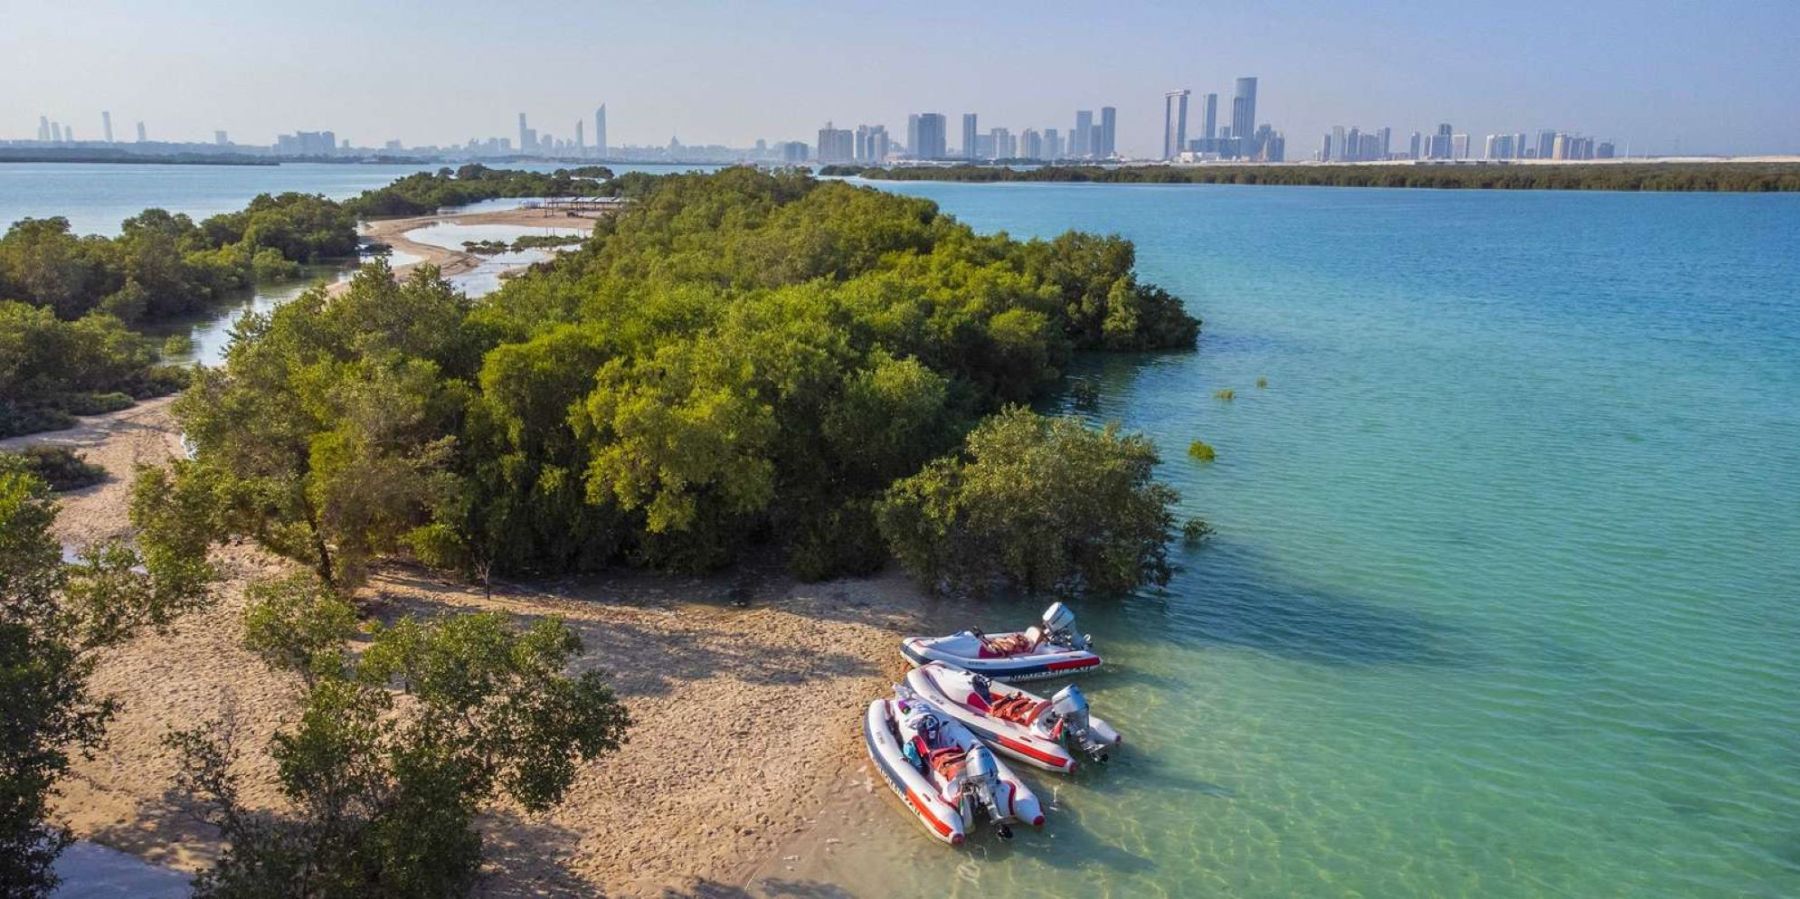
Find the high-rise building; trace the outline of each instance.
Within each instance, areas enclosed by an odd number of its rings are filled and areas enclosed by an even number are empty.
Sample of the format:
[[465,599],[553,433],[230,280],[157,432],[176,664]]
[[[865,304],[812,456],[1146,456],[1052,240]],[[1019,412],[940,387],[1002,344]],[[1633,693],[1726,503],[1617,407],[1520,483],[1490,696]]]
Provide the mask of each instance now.
[[1069,156],[1079,158],[1087,158],[1093,155],[1092,137],[1093,127],[1093,114],[1091,110],[1077,110],[1075,124],[1069,138]]
[[1438,126],[1437,130],[1430,139],[1430,146],[1427,154],[1428,158],[1441,160],[1452,158],[1452,150],[1453,130],[1451,124],[1443,123]]
[[575,150],[577,156],[586,156],[585,147],[584,122],[579,118],[575,123],[574,129],[575,137]]
[[51,134],[49,121],[45,115],[40,117],[37,133],[37,140],[40,142],[49,142],[51,139]]
[[1386,160],[1391,156],[1391,127],[1383,126],[1378,133],[1378,143],[1379,159]]
[[854,136],[851,131],[844,129],[836,129],[829,120],[824,127],[817,132],[817,159],[822,163],[839,163],[852,161],[854,157]]
[[1190,92],[1187,88],[1165,92],[1165,119],[1161,158],[1166,160],[1173,159],[1186,148],[1187,109]]
[[110,111],[102,111],[103,138],[105,142],[110,144],[114,142]]
[[1210,142],[1216,139],[1217,129],[1218,93],[1208,93],[1204,96],[1202,130],[1202,139]]
[[1470,136],[1466,134],[1454,134],[1451,138],[1451,158],[1458,160],[1468,159],[1470,154]]
[[1058,129],[1049,128],[1044,130],[1044,144],[1042,158],[1049,160],[1057,160],[1063,158],[1065,154],[1064,142]]
[[965,113],[962,117],[962,141],[960,149],[960,155],[965,158],[972,159],[978,158],[977,150],[978,136],[978,118],[976,113]]
[[223,130],[215,130],[214,135],[215,145],[220,146],[225,146],[229,144],[227,131]]
[[1017,139],[1007,128],[995,128],[990,131],[988,146],[990,154],[989,158],[998,159],[1010,159],[1019,157]]
[[947,156],[946,134],[947,120],[942,113],[921,113],[909,115],[907,151],[916,159],[941,159]]
[[1116,108],[1109,106],[1100,108],[1100,126],[1101,136],[1100,145],[1096,150],[1095,155],[1104,158],[1109,158],[1116,155]]
[[608,151],[607,118],[605,104],[601,104],[597,109],[594,116],[595,125],[594,134],[594,152],[597,157],[604,157]]
[[1593,158],[1600,159],[1612,159],[1616,157],[1616,145],[1611,141],[1600,141],[1595,146],[1595,150]]
[[1257,77],[1241,77],[1236,80],[1232,122],[1232,136],[1239,141],[1238,154],[1248,156],[1255,155],[1254,147],[1241,145],[1251,142],[1256,131],[1256,111]]
[[1347,135],[1344,126],[1334,126],[1331,131],[1328,140],[1329,151],[1327,157],[1328,161],[1344,161],[1347,156]]
[[1040,160],[1044,158],[1043,151],[1043,142],[1042,135],[1035,129],[1027,128],[1021,133],[1019,143],[1019,156],[1026,159],[1035,160]]
[[1540,159],[1549,159],[1554,157],[1554,147],[1557,134],[1554,130],[1540,130],[1537,136],[1536,157]]
[[138,143],[143,143],[147,142],[145,123],[141,121],[136,123],[136,139]]
[[1423,135],[1416,131],[1411,133],[1409,147],[1408,158],[1415,160],[1421,159],[1423,150]]
[[889,134],[883,125],[876,125],[871,128],[868,147],[869,161],[876,162],[884,162],[891,153],[891,146]]

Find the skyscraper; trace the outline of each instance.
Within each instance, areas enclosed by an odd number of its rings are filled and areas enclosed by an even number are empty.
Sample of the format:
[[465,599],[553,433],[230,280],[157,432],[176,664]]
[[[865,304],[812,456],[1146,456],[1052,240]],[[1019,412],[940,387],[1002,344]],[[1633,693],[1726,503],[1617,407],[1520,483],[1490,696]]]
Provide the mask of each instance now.
[[37,132],[37,140],[40,142],[47,142],[51,141],[51,133],[49,121],[46,116],[41,115]]
[[1250,145],[1256,130],[1256,109],[1257,77],[1241,77],[1236,80],[1236,91],[1233,103],[1232,136],[1239,141],[1238,154],[1244,156],[1255,156],[1255,148]]
[[146,131],[144,122],[140,121],[136,123],[136,139],[138,143],[143,143],[147,142]]
[[109,111],[102,111],[103,137],[106,143],[114,143],[111,118]]
[[[1202,139],[1211,142],[1217,138],[1217,117],[1218,93],[1207,93],[1204,98]],[[1210,145],[1202,148],[1210,151]]]
[[1065,151],[1063,139],[1058,129],[1049,128],[1044,130],[1044,149],[1042,158],[1049,160],[1055,160],[1063,158]]
[[228,133],[224,130],[215,130],[214,134],[215,140],[215,145],[220,146],[225,146],[229,144]]
[[1537,137],[1537,159],[1548,159],[1553,158],[1555,141],[1557,134],[1554,130],[1540,130]]
[[527,118],[526,113],[520,112],[518,116],[518,126],[519,144],[521,152],[529,153],[535,149],[535,134],[531,133],[527,126]]
[[1043,144],[1042,135],[1035,129],[1026,128],[1020,136],[1019,156],[1027,159],[1038,160],[1043,158]]
[[1423,146],[1423,135],[1416,131],[1411,134],[1410,141],[1409,158],[1416,160],[1422,158]]
[[965,113],[962,117],[962,141],[959,154],[964,158],[973,159],[977,158],[978,118],[976,113]]
[[575,148],[577,156],[586,156],[586,151],[584,128],[584,122],[578,118],[575,124],[574,130],[575,136]]
[[838,163],[851,161],[854,157],[854,134],[846,129],[836,129],[829,120],[824,127],[817,132],[817,151],[816,158],[822,163]]
[[608,151],[606,106],[602,103],[596,110],[594,118],[595,122],[594,138],[595,156],[600,157],[605,156]]
[[1187,109],[1190,92],[1187,88],[1165,92],[1165,120],[1162,153],[1162,159],[1172,159],[1186,149]]
[[1078,158],[1086,158],[1094,155],[1091,140],[1093,129],[1093,112],[1089,110],[1077,110],[1075,125],[1069,139],[1069,155]]
[[1348,155],[1347,136],[1343,126],[1334,126],[1331,131],[1328,144],[1330,151],[1327,156],[1328,161],[1345,161]]
[[908,150],[915,159],[941,159],[947,155],[946,137],[947,125],[946,117],[940,113],[917,113],[909,116]]
[[1100,126],[1101,140],[1095,155],[1108,159],[1116,154],[1116,108],[1109,106],[1100,109],[1101,122]]

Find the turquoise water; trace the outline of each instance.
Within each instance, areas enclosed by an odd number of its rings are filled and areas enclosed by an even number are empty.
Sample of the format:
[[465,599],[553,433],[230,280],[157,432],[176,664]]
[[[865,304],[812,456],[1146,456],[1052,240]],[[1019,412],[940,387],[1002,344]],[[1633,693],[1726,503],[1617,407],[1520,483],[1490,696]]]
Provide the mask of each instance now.
[[[1219,532],[1207,547],[1179,552],[1183,570],[1167,590],[1079,608],[1113,667],[1081,682],[1095,708],[1128,736],[1111,766],[1066,783],[1034,778],[1057,802],[1045,832],[957,851],[935,844],[885,796],[872,792],[823,858],[794,861],[778,878],[833,882],[859,894],[994,896],[1800,896],[1800,253],[1800,199],[1760,196],[1504,193],[1286,188],[906,184],[979,229],[1046,236],[1074,226],[1135,239],[1142,274],[1184,296],[1207,320],[1198,354],[1088,361],[1104,388],[1099,415],[1155,436],[1186,515],[1203,515]],[[977,611],[980,625],[1018,624],[1036,610],[1015,604]],[[1195,437],[1218,448],[1212,465],[1184,456]]]

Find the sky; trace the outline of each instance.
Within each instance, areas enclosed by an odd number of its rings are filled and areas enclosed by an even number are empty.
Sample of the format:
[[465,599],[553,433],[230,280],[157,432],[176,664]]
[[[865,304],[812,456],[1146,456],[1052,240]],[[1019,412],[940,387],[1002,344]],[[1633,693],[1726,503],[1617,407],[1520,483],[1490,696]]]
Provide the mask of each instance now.
[[1259,77],[1258,119],[1285,133],[1290,159],[1310,154],[1330,126],[1393,127],[1397,140],[1444,122],[1475,136],[1553,128],[1616,141],[1634,153],[1800,153],[1800,0],[1505,0],[1363,0],[1337,3],[1155,2],[837,2],[832,4],[687,2],[340,2],[0,0],[0,139],[33,138],[40,114],[74,126],[78,140],[100,137],[100,110],[112,111],[115,135],[128,138],[142,119],[152,139],[209,141],[217,128],[244,144],[269,144],[279,132],[329,129],[363,147],[397,137],[410,146],[516,134],[516,115],[525,111],[534,127],[565,138],[604,101],[611,145],[813,140],[821,125],[883,124],[902,139],[908,112],[943,112],[957,144],[962,112],[978,112],[982,128],[1070,127],[1075,109],[1117,107],[1120,151],[1150,156],[1160,149],[1162,94],[1175,87],[1219,94],[1226,114],[1235,77]]

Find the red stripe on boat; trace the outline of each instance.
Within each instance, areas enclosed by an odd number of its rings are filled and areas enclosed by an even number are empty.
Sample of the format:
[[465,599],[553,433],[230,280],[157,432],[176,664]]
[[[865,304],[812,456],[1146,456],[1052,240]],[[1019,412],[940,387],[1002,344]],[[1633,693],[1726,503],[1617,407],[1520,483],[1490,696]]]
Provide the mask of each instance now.
[[1067,660],[1048,663],[1046,667],[1050,670],[1065,670],[1089,667],[1099,664],[1098,659],[1083,659],[1081,660]]
[[1024,742],[1001,735],[996,735],[997,739],[1003,746],[1042,762],[1061,768],[1068,767],[1070,760],[1065,757],[1044,752]]
[[921,815],[924,819],[928,821],[941,836],[950,836],[952,832],[950,825],[940,820],[930,811],[929,807],[921,797],[909,787],[906,792],[908,800]]

